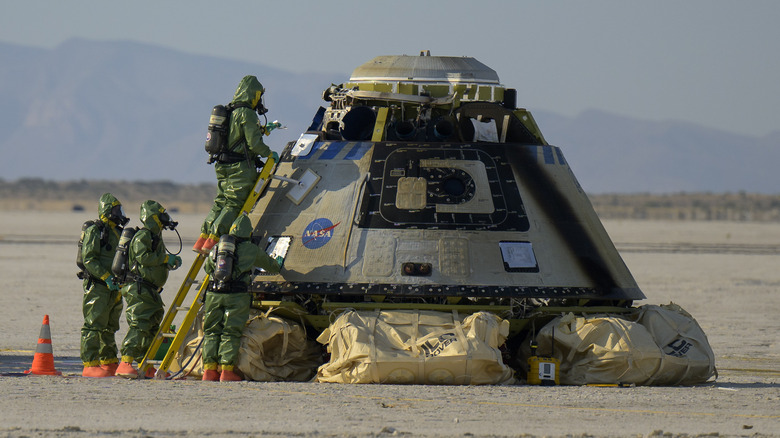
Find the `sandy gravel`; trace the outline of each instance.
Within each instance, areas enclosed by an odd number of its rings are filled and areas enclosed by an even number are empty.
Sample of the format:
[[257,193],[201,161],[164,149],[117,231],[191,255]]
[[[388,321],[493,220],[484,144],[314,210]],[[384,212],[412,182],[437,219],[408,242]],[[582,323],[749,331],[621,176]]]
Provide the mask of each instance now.
[[[80,283],[75,277],[75,243],[81,223],[93,214],[0,212],[0,265],[5,278],[0,295],[0,436],[60,437],[117,436],[157,437],[190,435],[219,437],[266,436],[330,437],[335,436],[399,436],[420,437],[489,436],[780,436],[780,255],[771,248],[780,246],[780,224],[622,221],[604,223],[648,299],[643,304],[664,304],[673,301],[692,313],[707,334],[716,355],[719,377],[715,383],[696,387],[647,387],[625,388],[505,386],[484,387],[413,386],[243,382],[232,384],[206,383],[195,381],[128,381],[121,379],[86,379],[80,377],[79,332],[82,321]],[[31,363],[44,314],[49,314],[56,367],[64,377],[19,376]],[[201,216],[177,215],[187,249],[196,233]],[[164,295],[171,299],[184,271],[175,272]],[[179,248],[175,234],[164,235],[169,248]],[[184,250],[185,266],[193,257]],[[123,320],[118,340],[122,339],[126,325]],[[138,214],[128,208],[131,218]]]

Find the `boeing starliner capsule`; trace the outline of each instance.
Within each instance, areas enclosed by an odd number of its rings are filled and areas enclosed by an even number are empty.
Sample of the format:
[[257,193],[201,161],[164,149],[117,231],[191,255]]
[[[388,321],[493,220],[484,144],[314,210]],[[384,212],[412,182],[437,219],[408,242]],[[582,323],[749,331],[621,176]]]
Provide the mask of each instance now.
[[308,130],[283,150],[275,178],[254,209],[255,235],[285,260],[282,274],[257,274],[251,287],[257,301],[276,300],[294,305],[314,327],[326,327],[328,310],[339,307],[412,308],[503,308],[511,321],[521,321],[529,311],[544,306],[599,306],[626,307],[644,297],[602,225],[559,147],[548,144],[529,111],[516,106],[516,90],[502,86],[495,71],[473,58],[421,55],[417,56],[379,56],[355,69],[347,82],[327,88],[322,95],[327,107],[319,107]]

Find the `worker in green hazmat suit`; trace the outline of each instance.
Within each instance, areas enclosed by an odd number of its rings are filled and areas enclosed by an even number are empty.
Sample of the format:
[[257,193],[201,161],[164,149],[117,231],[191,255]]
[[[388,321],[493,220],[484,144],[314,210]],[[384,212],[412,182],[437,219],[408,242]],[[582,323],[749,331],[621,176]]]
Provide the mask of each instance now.
[[259,175],[256,163],[257,156],[272,157],[278,163],[278,155],[263,142],[263,136],[271,131],[259,122],[258,114],[264,114],[268,111],[263,104],[264,88],[255,76],[247,75],[240,81],[231,103],[237,107],[231,112],[228,137],[229,152],[220,154],[216,161],[215,167],[218,189],[213,205],[201,228],[201,233],[192,250],[206,255],[217,242],[222,234],[226,234],[230,226],[240,212]]
[[[139,218],[143,226],[134,235],[129,246],[128,263],[129,269],[127,282],[122,285],[121,292],[127,304],[126,319],[129,327],[121,349],[121,361],[115,374],[127,378],[138,378],[138,371],[132,367],[133,361],[141,362],[158,330],[164,315],[163,302],[160,295],[169,275],[169,270],[174,270],[181,266],[182,260],[178,255],[168,253],[161,236],[163,229],[175,229],[177,223],[171,220],[164,207],[154,200],[147,200],[141,205]],[[153,366],[147,370],[146,377],[152,377],[155,371]]]
[[111,267],[123,226],[130,220],[125,215],[120,201],[108,192],[100,197],[98,209],[99,219],[83,230],[81,252],[81,257],[84,270],[79,276],[83,281],[83,310],[84,322],[81,332],[80,354],[84,366],[83,377],[108,377],[114,375],[118,364],[118,351],[114,335],[119,330],[119,320],[122,309],[122,300],[117,283],[111,271]]
[[[229,234],[235,241],[231,244],[227,236],[223,236],[204,263],[205,270],[210,276],[211,281],[205,297],[204,336],[202,349],[203,367],[204,371],[202,381],[234,381],[242,379],[234,370],[238,355],[242,333],[248,319],[251,302],[251,295],[248,291],[253,267],[260,267],[270,273],[279,273],[283,259],[279,257],[275,260],[268,255],[251,240],[252,226],[248,216],[242,213],[231,225]],[[228,250],[234,246],[232,258]],[[221,373],[216,369],[221,368]]]

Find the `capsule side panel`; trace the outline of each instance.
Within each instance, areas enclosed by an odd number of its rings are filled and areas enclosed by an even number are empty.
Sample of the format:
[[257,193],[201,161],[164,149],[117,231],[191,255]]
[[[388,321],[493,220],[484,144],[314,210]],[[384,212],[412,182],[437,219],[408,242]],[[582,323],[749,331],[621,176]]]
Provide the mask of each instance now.
[[494,296],[580,297],[620,299],[644,298],[558,148],[551,146],[480,143],[429,144],[350,142],[317,142],[308,155],[280,163],[277,174],[296,179],[309,169],[321,178],[298,205],[285,196],[290,183],[275,180],[255,209],[256,234],[292,237],[283,275],[258,277],[256,288],[278,287],[281,291],[308,290],[314,285],[328,284],[333,293],[485,295]]

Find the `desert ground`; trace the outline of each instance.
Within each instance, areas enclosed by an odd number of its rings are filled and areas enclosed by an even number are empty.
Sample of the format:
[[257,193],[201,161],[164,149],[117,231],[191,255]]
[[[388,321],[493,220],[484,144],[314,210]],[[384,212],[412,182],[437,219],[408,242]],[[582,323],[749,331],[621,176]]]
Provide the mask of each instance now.
[[[230,437],[257,436],[335,437],[394,436],[422,437],[595,436],[780,436],[780,223],[673,221],[605,221],[605,226],[647,298],[636,305],[678,303],[698,320],[715,352],[718,377],[714,382],[693,387],[601,387],[344,385],[312,383],[213,382],[106,379],[80,378],[79,341],[81,322],[81,283],[75,276],[75,250],[81,223],[96,214],[91,212],[0,211],[0,265],[4,276],[0,305],[0,437],[85,437],[89,436],[136,437],[191,436]],[[55,366],[62,376],[24,376],[23,371],[30,368],[44,315],[49,315]],[[203,215],[174,215],[184,239],[183,259],[186,268],[195,257],[189,251]],[[162,297],[170,301],[185,272],[185,268],[173,273]],[[179,249],[177,234],[165,231],[165,244],[174,252]],[[126,208],[133,225],[137,225],[137,210]],[[116,340],[121,343],[126,327],[124,319]]]

